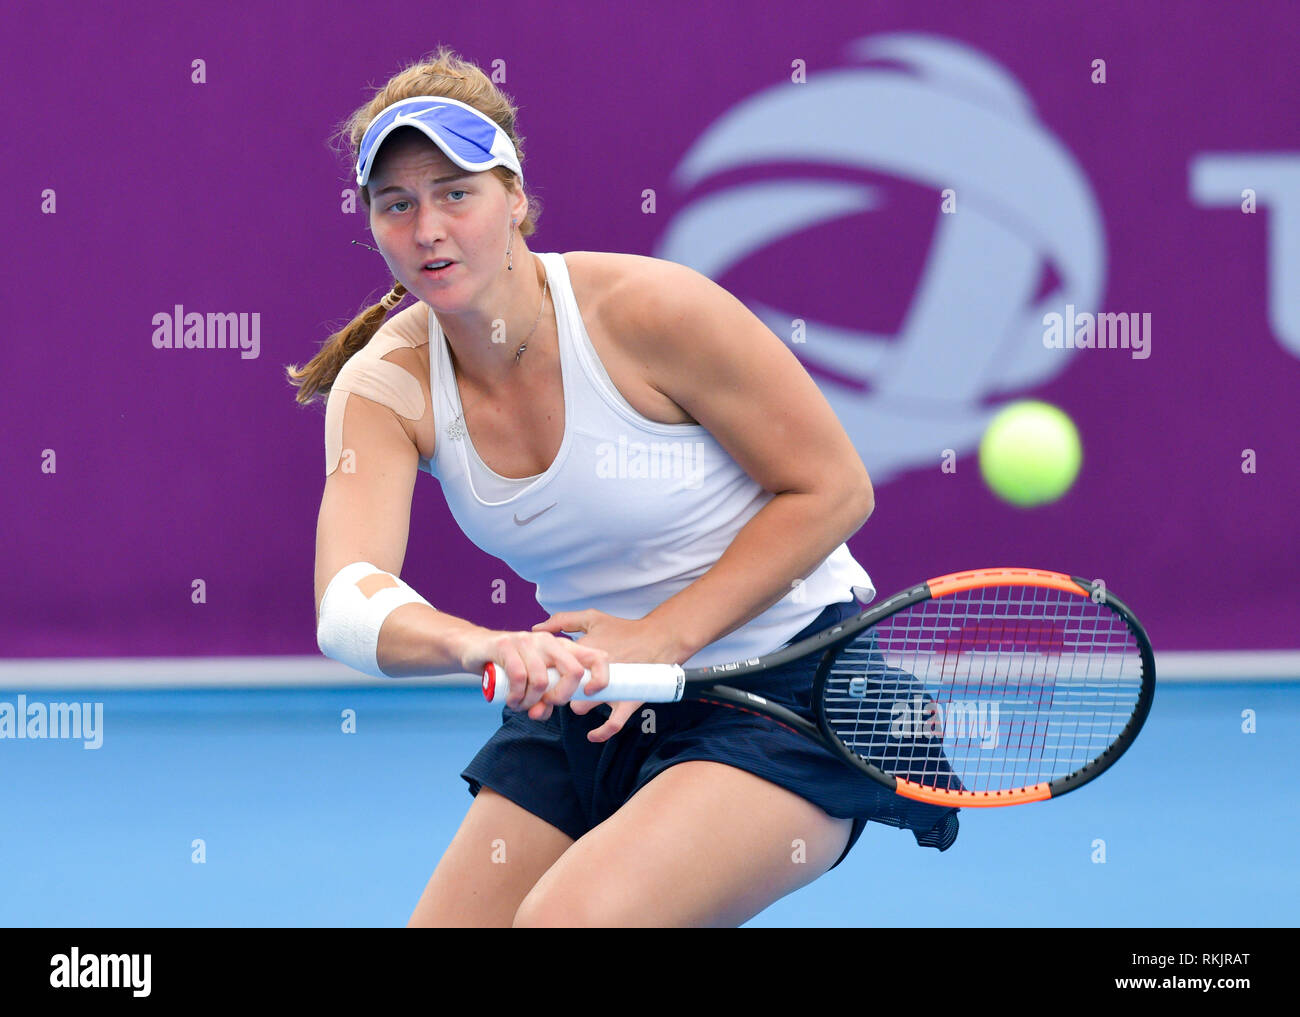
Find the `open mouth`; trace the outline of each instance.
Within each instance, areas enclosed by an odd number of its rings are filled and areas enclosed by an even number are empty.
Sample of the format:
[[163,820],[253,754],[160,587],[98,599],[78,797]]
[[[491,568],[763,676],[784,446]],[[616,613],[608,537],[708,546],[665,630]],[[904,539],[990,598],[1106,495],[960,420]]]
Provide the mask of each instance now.
[[434,278],[439,278],[444,276],[450,272],[456,263],[446,259],[440,259],[425,264],[422,268],[422,272],[427,275]]

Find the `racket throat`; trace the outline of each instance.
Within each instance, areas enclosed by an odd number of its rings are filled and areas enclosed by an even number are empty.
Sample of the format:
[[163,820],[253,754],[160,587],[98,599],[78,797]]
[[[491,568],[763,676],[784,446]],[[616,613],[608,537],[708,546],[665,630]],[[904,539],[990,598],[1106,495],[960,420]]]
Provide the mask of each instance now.
[[728,686],[716,685],[689,697],[697,701],[740,711],[770,720],[795,733],[819,742],[825,742],[824,737],[817,725],[789,709],[771,701],[760,695]]

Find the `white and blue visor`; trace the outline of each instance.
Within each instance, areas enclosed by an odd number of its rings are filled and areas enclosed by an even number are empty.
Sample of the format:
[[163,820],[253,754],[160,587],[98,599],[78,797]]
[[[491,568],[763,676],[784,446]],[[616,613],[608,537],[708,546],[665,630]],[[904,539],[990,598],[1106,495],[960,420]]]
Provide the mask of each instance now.
[[439,147],[452,162],[468,172],[480,172],[502,164],[523,179],[515,148],[509,137],[496,122],[467,104],[446,97],[418,96],[398,101],[382,110],[367,127],[359,147],[356,170],[358,187],[367,185],[378,152],[385,139],[397,128],[408,126],[417,128]]

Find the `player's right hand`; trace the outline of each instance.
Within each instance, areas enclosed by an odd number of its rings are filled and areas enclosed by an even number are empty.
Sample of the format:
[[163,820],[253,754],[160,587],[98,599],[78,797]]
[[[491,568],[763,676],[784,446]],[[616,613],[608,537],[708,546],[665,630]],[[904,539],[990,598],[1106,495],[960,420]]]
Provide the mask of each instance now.
[[[486,663],[493,662],[504,671],[510,684],[505,706],[513,710],[527,711],[530,719],[548,720],[554,706],[568,702],[576,691],[586,670],[592,671],[592,686],[603,687],[608,679],[609,653],[547,632],[509,631],[482,629],[469,636],[462,645],[460,662],[466,672],[480,676]],[[551,666],[561,673],[561,680],[548,692],[549,677],[547,671]]]

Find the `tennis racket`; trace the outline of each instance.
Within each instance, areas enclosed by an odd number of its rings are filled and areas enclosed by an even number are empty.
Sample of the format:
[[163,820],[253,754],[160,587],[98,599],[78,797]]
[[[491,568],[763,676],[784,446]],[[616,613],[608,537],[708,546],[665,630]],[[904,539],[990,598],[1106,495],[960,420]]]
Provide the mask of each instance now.
[[[947,807],[1004,806],[1047,800],[1079,788],[1105,772],[1132,744],[1148,715],[1154,692],[1154,656],[1148,638],[1134,614],[1100,583],[1037,569],[995,568],[949,574],[912,587],[811,637],[760,658],[695,668],[665,664],[611,663],[609,686],[589,696],[583,690],[585,675],[573,699],[652,702],[697,701],[759,714],[820,744],[876,782],[909,799]],[[818,659],[812,699],[816,723],[743,687],[771,670],[806,656]],[[483,691],[488,702],[504,703],[509,690],[505,671],[491,662],[483,669]],[[552,667],[551,684],[561,677]]]

